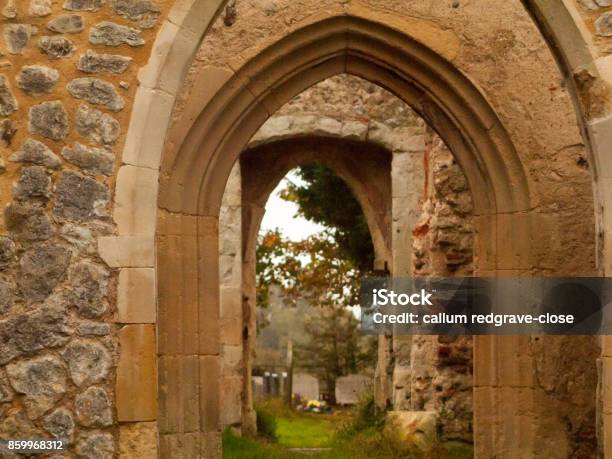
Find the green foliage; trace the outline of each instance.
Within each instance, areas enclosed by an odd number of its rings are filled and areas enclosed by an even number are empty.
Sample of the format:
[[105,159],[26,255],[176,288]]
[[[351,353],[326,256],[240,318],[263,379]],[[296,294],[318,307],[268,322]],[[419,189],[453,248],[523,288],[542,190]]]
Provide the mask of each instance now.
[[330,391],[334,393],[335,380],[339,377],[360,371],[373,365],[376,353],[375,338],[361,335],[359,324],[348,307],[358,304],[359,288],[361,272],[350,260],[346,259],[330,232],[316,234],[302,241],[291,241],[285,238],[276,230],[260,235],[257,248],[257,265],[258,307],[268,307],[271,284],[279,286],[287,303],[296,305],[301,299],[313,307],[305,320],[304,328],[307,339],[301,342],[296,342],[295,361],[297,365],[312,368],[325,380]]
[[468,459],[473,457],[473,450],[470,445],[448,443],[434,445],[427,451],[423,451],[402,439],[402,435],[393,435],[393,430],[385,425],[385,412],[376,408],[372,395],[368,395],[363,397],[350,412],[339,410],[331,414],[312,414],[294,411],[289,408],[279,399],[265,401],[257,406],[258,419],[261,412],[273,420],[276,442],[261,436],[254,438],[243,438],[235,436],[229,429],[225,431],[223,437],[223,459],[299,459],[304,457],[304,452],[288,450],[291,448],[323,448],[320,451],[307,456],[316,459]]
[[362,273],[372,270],[374,258],[374,251],[368,225],[359,203],[346,183],[327,167],[320,164],[310,164],[298,167],[298,176],[306,183],[302,184],[290,183],[281,197],[298,205],[300,215],[309,220],[330,228],[333,238],[336,242],[343,258],[348,258]]
[[335,393],[335,381],[342,376],[357,373],[374,365],[376,356],[376,338],[362,335],[359,328],[359,323],[350,310],[340,307],[327,307],[313,310],[308,316],[304,325],[306,334],[308,338],[305,342],[297,343],[295,350],[295,360],[299,366],[308,366],[325,381],[331,395]]
[[352,262],[344,257],[330,232],[324,232],[313,235],[303,241],[292,241],[283,237],[277,229],[260,235],[258,239],[256,272],[258,292],[258,307],[268,307],[270,285],[281,286],[283,295],[288,302],[294,304],[300,299],[305,300],[315,306],[349,306],[357,304],[361,272]]
[[374,398],[372,391],[366,391],[361,396],[357,404],[351,410],[350,416],[338,426],[337,433],[338,439],[345,440],[350,438],[364,431],[382,431],[385,421],[385,411],[377,407]]
[[273,441],[277,440],[276,432],[277,428],[277,424],[276,417],[272,411],[268,409],[268,407],[264,405],[259,405],[255,407],[257,428],[258,435],[269,440]]

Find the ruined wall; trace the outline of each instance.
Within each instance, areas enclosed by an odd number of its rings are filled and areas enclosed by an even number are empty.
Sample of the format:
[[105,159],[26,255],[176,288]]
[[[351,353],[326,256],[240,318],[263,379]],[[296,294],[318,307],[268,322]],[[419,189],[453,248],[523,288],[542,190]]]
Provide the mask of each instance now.
[[[141,406],[136,399],[130,408],[121,388],[125,381],[140,378],[143,397],[155,392],[154,355],[134,361],[130,351],[144,345],[154,350],[154,327],[122,324],[155,321],[154,305],[146,302],[148,291],[142,291],[141,305],[116,297],[117,282],[139,287],[140,271],[124,272],[121,278],[101,260],[96,238],[116,232],[112,217],[114,181],[136,89],[138,69],[147,61],[160,19],[172,1],[66,0],[2,0],[0,7],[0,206],[3,214],[0,224],[0,438],[63,438],[81,458],[112,458],[117,451],[127,456],[136,447],[141,447],[139,457],[150,456],[156,448],[155,430],[152,424],[117,426],[118,421],[129,421],[138,410],[146,419],[155,420],[156,405]],[[119,412],[116,408],[117,400],[125,402]]]
[[[473,274],[474,230],[472,223],[473,206],[465,175],[448,149],[440,139],[427,128],[426,137],[426,148],[424,161],[427,179],[421,216],[414,229],[413,256],[413,271],[415,275],[440,277],[469,276]],[[473,442],[473,373],[472,336],[413,336],[412,341],[409,372],[410,382],[406,395],[410,409],[416,411],[435,411],[438,415],[440,438],[444,441]]]
[[[153,245],[145,246],[139,235],[155,233],[156,171],[174,94],[166,80],[158,92],[155,77],[148,73],[147,89],[157,88],[139,102],[135,128],[146,126],[144,137],[124,151],[122,193],[112,196],[138,82],[137,74],[151,54],[151,46],[171,5],[177,10],[153,58],[152,70],[166,69],[163,79],[181,81],[181,65],[157,61],[174,42],[173,30],[181,29],[176,41],[199,47],[199,26],[184,25],[181,13],[188,11],[192,3],[163,0],[0,0],[0,119],[0,203],[8,212],[0,221],[0,289],[4,303],[0,305],[0,435],[9,436],[25,433],[68,435],[44,421],[53,412],[49,422],[74,427],[74,446],[84,457],[109,457],[112,450],[137,457],[154,455],[156,426],[155,350],[156,296]],[[553,242],[539,257],[538,266],[543,272],[592,273],[594,268],[590,176],[583,147],[575,125],[564,84],[549,84],[557,75],[547,49],[519,2],[470,2],[406,1],[399,9],[396,1],[330,1],[297,2],[252,0],[238,2],[215,28],[233,28],[238,36],[210,43],[199,53],[201,63],[223,62],[216,53],[231,57],[237,66],[255,44],[273,38],[295,24],[329,11],[371,15],[383,21],[409,14],[409,22],[393,22],[428,42],[433,35],[449,39],[438,49],[482,87],[512,131],[521,154],[530,162],[534,193],[542,197],[538,208]],[[586,75],[583,86],[584,103],[598,149],[608,152],[609,119],[598,118],[609,112],[602,80]],[[578,7],[591,30],[601,57],[609,55],[609,2],[581,0]],[[543,396],[561,389],[551,376],[570,366],[541,358],[538,377],[545,390],[537,392]],[[591,386],[593,377],[586,359],[578,358],[586,367],[576,367],[563,383],[572,388],[581,373]],[[24,375],[39,368],[58,384],[38,387],[24,380]],[[84,420],[76,400],[96,400],[100,420]],[[101,253],[96,237],[115,233],[134,236],[133,241],[107,239]],[[559,424],[552,422],[543,432],[554,446]],[[216,10],[217,1],[195,2],[197,11]],[[557,233],[556,214],[560,213],[569,230]],[[100,377],[82,358],[106,363],[94,367],[103,370]],[[554,356],[569,343],[556,347],[537,344]],[[86,373],[85,383],[70,367],[71,362]],[[533,135],[520,135],[521,123],[530,125]],[[118,232],[110,215],[125,226]],[[574,390],[566,390],[564,397],[571,402]],[[47,279],[32,289],[33,279]],[[176,61],[189,62],[189,52]],[[101,258],[122,270],[106,267]],[[539,106],[550,108],[546,113],[537,113]],[[130,195],[127,184],[140,191]],[[108,425],[109,405],[113,427]]]

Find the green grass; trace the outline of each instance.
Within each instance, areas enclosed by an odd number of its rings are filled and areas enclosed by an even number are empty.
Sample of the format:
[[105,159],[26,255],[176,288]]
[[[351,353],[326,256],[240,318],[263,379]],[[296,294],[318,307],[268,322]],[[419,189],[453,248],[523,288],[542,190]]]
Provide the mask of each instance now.
[[277,427],[276,432],[279,444],[291,448],[320,448],[331,447],[334,435],[334,428],[333,417],[329,415],[323,415],[296,413],[297,415],[289,418],[285,417],[277,418]]
[[253,439],[241,437],[237,437],[228,430],[223,434],[223,459],[296,459],[296,454],[287,451],[284,447],[274,444],[262,439]]
[[[267,433],[266,437],[248,438],[237,437],[228,430],[223,435],[223,459],[302,459],[306,458],[319,459],[467,459],[474,457],[471,446],[460,444],[443,444],[433,445],[430,451],[424,452],[405,444],[396,442],[393,438],[383,433],[383,418],[372,411],[373,406],[367,399],[349,412],[336,410],[333,414],[315,414],[298,412],[289,409],[280,401],[268,401],[257,406],[258,416],[262,413],[269,419],[265,426],[275,431]],[[290,451],[289,448],[330,448],[329,451],[308,455]]]

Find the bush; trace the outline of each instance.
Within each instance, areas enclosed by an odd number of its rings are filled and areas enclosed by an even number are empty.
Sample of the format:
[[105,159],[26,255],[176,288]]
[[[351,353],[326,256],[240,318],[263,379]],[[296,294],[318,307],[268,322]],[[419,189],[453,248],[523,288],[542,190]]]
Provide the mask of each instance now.
[[385,411],[377,407],[372,392],[363,393],[357,404],[351,409],[351,416],[339,426],[337,433],[338,437],[345,438],[352,436],[360,432],[368,430],[383,430],[385,419]]
[[277,427],[277,423],[276,418],[272,411],[268,409],[265,405],[260,405],[255,408],[256,414],[256,419],[257,431],[259,435],[267,439],[272,441],[276,441],[277,439],[276,431]]

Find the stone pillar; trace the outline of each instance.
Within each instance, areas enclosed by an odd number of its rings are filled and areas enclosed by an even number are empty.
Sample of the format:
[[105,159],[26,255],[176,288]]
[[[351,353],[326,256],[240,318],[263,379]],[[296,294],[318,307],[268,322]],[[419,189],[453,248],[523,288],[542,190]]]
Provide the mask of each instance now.
[[243,193],[242,200],[242,318],[243,368],[243,373],[245,382],[242,404],[242,427],[243,433],[256,434],[256,416],[253,405],[254,400],[253,393],[253,387],[251,383],[252,366],[255,356],[257,330],[256,322],[256,250],[257,232],[264,214],[265,208],[248,200]]
[[243,351],[242,328],[243,315],[242,308],[242,241],[241,176],[238,162],[232,170],[224,193],[220,215],[219,273],[220,285],[220,330],[222,363],[221,368],[221,420],[221,428],[234,427],[241,431],[243,393],[245,389],[243,366]]
[[[392,255],[391,272],[394,277],[408,277],[412,275],[412,258],[413,232],[421,212],[421,202],[425,185],[424,160],[424,147],[423,136],[412,134],[411,149],[393,151],[391,171],[392,191]],[[410,409],[410,373],[410,358],[412,343],[412,336],[395,336],[392,348],[394,360],[394,365],[389,376],[392,380],[392,402],[395,410],[405,410]]]

